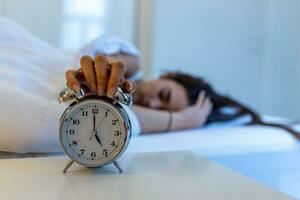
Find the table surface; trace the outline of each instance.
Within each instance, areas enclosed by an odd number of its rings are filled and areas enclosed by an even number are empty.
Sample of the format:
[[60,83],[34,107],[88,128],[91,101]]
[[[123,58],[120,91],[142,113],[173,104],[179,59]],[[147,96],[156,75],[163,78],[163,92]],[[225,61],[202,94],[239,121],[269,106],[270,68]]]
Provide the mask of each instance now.
[[6,159],[0,160],[0,193],[1,199],[16,199],[29,200],[41,199],[45,200],[50,199],[81,199],[134,200],[161,199],[165,200],[170,199],[174,200],[181,199],[227,199],[234,200],[247,199],[263,200],[270,199],[274,200],[285,199],[294,199],[283,193],[279,192],[225,167],[189,151],[177,151],[179,152],[147,153],[126,153],[118,161],[124,171],[122,174],[118,174],[114,166],[110,165],[103,168],[93,169],[83,167],[76,164],[71,167],[67,174],[63,175],[62,170],[69,158],[65,157],[30,158],[20,159]]

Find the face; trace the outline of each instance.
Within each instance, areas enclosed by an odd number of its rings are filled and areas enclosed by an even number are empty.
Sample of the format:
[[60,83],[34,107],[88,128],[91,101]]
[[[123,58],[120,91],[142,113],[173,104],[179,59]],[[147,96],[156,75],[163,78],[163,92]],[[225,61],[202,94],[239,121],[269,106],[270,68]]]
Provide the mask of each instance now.
[[182,109],[188,106],[188,98],[187,93],[184,87],[176,82],[172,80],[166,79],[161,79],[157,80],[154,80],[146,82],[139,83],[136,91],[134,95],[134,100],[136,104],[145,106],[151,108],[156,109],[160,109],[173,111],[177,111]]

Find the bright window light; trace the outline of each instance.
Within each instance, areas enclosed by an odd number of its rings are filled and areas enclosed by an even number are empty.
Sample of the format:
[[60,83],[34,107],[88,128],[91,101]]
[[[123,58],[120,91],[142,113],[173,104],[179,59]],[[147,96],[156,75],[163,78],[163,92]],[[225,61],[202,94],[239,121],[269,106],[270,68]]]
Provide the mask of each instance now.
[[88,42],[92,40],[100,35],[106,34],[106,10],[107,0],[88,0],[90,1],[82,0],[64,0],[63,9],[62,32],[61,31],[60,46],[61,48],[67,50],[75,51],[83,45]]

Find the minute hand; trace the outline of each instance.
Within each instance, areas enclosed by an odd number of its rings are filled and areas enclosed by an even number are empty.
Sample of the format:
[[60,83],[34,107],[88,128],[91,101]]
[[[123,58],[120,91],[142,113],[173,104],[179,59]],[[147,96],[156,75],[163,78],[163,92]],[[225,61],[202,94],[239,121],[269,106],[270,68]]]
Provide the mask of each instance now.
[[93,119],[93,133],[96,138],[96,139],[102,148],[102,144],[99,137],[98,137],[95,124],[97,123],[95,123],[96,121],[96,117],[94,114]]
[[95,125],[96,121],[96,117],[94,113],[93,120],[93,131],[96,131]]

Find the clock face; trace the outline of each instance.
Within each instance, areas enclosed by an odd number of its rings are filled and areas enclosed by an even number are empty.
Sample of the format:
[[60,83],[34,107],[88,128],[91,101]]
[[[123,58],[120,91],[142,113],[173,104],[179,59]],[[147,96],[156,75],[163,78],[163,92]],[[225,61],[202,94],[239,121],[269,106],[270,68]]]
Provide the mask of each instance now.
[[60,137],[61,143],[65,151],[72,159],[80,164],[92,167],[99,167],[111,163],[123,151],[126,146],[127,134],[127,130],[125,126],[123,118],[117,109],[109,103],[103,100],[97,99],[90,99],[78,103],[67,112],[63,116],[61,120],[60,133]]

